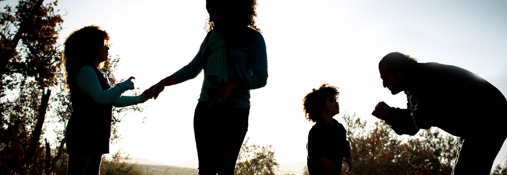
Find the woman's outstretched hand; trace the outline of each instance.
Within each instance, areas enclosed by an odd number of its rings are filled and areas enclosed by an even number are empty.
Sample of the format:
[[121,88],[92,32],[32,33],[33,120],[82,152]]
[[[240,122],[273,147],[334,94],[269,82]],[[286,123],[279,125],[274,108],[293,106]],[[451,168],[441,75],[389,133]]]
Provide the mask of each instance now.
[[146,98],[152,98],[156,99],[160,93],[164,90],[165,86],[168,86],[176,84],[176,79],[172,76],[170,76],[163,79],[159,82],[143,92],[143,96],[144,94]]
[[156,99],[160,93],[164,90],[165,86],[163,82],[160,82],[152,86],[144,92],[143,91],[143,95],[146,97],[144,98],[152,98]]
[[142,94],[143,97],[148,100],[148,99],[152,99],[153,97],[154,96],[150,93],[150,89],[146,89]]

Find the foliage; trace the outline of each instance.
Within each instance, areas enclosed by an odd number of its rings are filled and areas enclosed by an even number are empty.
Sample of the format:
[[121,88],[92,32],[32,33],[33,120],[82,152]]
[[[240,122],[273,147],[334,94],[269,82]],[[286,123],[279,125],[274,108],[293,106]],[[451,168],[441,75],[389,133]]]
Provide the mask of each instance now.
[[134,164],[131,164],[127,162],[129,159],[128,155],[126,155],[120,151],[118,151],[118,152],[112,155],[112,160],[107,160],[103,158],[100,171],[102,175],[141,175],[143,174],[141,169]]
[[42,0],[20,0],[14,10],[8,4],[2,8],[6,11],[0,12],[0,76],[2,80],[0,84],[0,120],[1,124],[0,129],[0,174],[40,174],[51,170],[52,158],[51,150],[47,144],[40,144],[40,137],[43,133],[43,126],[51,92],[50,87],[56,84],[55,76],[57,72],[57,68],[61,61],[57,43],[58,33],[61,29],[62,17],[57,14],[54,8],[58,2],[49,3],[44,5]]
[[498,165],[497,168],[496,166],[493,172],[493,175],[507,175],[507,161],[506,159],[503,163],[503,167],[502,165]]
[[249,137],[243,144],[236,164],[235,174],[242,175],[274,175],[276,170],[279,165],[274,157],[274,151],[271,145],[265,146],[252,145],[248,145]]
[[[5,5],[0,12],[0,76],[1,80],[0,85],[0,174],[65,174],[66,170],[65,138],[64,136],[66,125],[72,111],[69,92],[65,84],[65,73],[62,62],[60,45],[57,44],[58,36],[63,20],[55,8],[59,4],[55,1],[45,4],[43,0],[19,0],[15,8]],[[113,112],[113,141],[121,137],[117,131],[118,125],[122,118],[121,114],[130,111],[142,111],[141,107],[136,106],[125,108],[115,108]],[[105,63],[106,73],[115,84],[116,80],[113,73],[119,62],[119,56]],[[44,134],[48,125],[53,128],[52,132],[56,136],[54,140],[48,140]],[[125,157],[117,156],[118,161]]]
[[54,8],[57,4],[57,1],[44,5],[42,0],[21,0],[16,7],[17,11],[13,14],[10,6],[4,6],[5,12],[1,13],[0,19],[1,27],[1,38],[0,42],[2,46],[0,65],[1,70],[0,75],[17,73],[32,78],[37,82],[39,86],[47,87],[55,84],[54,77],[57,66],[61,59],[59,52],[58,45],[56,44],[63,20]]
[[382,122],[375,122],[373,128],[365,133],[366,121],[362,121],[358,118],[354,120],[355,115],[348,115],[343,118],[345,118],[345,124],[348,132],[347,134],[348,138],[351,143],[352,155],[354,159],[352,169],[352,174],[393,174],[391,175],[402,174],[420,175],[431,174],[435,175],[442,174],[450,174],[455,161],[459,141],[457,138],[447,134],[443,134],[440,130],[436,129],[427,130],[419,132],[418,136],[407,138],[398,137],[386,123]]
[[303,169],[303,175],[309,175],[308,167],[306,165]]

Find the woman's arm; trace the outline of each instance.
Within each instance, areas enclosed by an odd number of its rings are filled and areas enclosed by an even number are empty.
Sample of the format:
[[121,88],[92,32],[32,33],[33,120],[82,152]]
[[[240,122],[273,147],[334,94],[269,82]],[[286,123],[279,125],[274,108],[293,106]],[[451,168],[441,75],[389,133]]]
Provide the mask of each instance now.
[[259,33],[255,33],[254,39],[253,40],[252,47],[250,55],[249,63],[251,66],[253,74],[251,76],[247,77],[246,83],[247,83],[249,89],[254,89],[263,87],[266,85],[268,76],[267,56],[266,49],[266,45],[263,36]]
[[169,86],[172,85],[177,84],[176,79],[173,77],[175,76],[168,76],[160,81],[156,84],[152,86],[144,92],[151,98],[152,98],[156,99],[160,93],[164,90],[165,86]]
[[210,33],[209,32],[201,44],[198,52],[191,61],[191,62],[186,65],[171,75],[165,78],[161,81],[166,86],[177,84],[196,77],[202,71],[203,67],[203,54],[207,47],[206,43],[210,37]]
[[208,33],[204,40],[201,44],[200,48],[198,52],[192,60],[192,61],[182,68],[171,75],[163,79],[148,89],[147,94],[151,97],[155,98],[156,99],[161,92],[162,92],[165,86],[169,86],[177,84],[196,77],[202,70],[203,69],[202,65],[203,58],[202,60],[202,55],[206,47],[205,43],[208,39],[210,35],[210,33]]

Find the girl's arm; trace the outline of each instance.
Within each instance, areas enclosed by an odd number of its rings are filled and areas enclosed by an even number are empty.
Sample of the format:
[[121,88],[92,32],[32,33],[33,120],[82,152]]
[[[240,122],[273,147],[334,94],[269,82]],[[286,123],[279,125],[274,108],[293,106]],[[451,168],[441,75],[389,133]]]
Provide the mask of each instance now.
[[145,98],[141,93],[141,95],[135,96],[121,96],[114,100],[116,101],[113,102],[113,106],[118,107],[123,107],[133,105],[140,103],[143,103],[149,99]]
[[79,72],[77,76],[77,85],[86,93],[97,103],[101,105],[111,104],[117,100],[121,95],[124,91],[134,88],[134,84],[130,81],[130,79],[118,84],[110,89],[103,90],[96,73],[93,67],[89,66],[83,66]]

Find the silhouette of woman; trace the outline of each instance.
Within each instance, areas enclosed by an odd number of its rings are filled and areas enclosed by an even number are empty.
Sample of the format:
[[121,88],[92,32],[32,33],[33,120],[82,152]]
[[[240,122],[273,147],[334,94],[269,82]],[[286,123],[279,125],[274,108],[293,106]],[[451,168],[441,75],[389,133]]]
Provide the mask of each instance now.
[[265,42],[255,22],[256,12],[256,0],[206,0],[206,8],[209,14],[208,32],[197,54],[190,63],[150,88],[151,95],[157,97],[164,87],[180,83],[195,77],[204,69],[204,81],[194,115],[194,130],[199,162],[199,174],[234,174],[236,160],[248,128],[248,120],[250,105],[250,90],[265,86],[267,79],[267,58]]
[[145,91],[142,95],[136,96],[120,96],[124,92],[134,88],[133,77],[112,87],[104,74],[99,68],[99,64],[107,60],[109,47],[107,43],[108,39],[108,34],[96,26],[87,26],[74,32],[66,39],[65,44],[64,56],[67,75],[67,82],[70,89],[72,106],[73,110],[66,129],[66,137],[67,151],[69,155],[68,170],[68,175],[99,175],[102,154],[109,153],[109,141],[111,129],[112,111],[112,106],[120,107],[132,105],[144,102],[151,97]]

